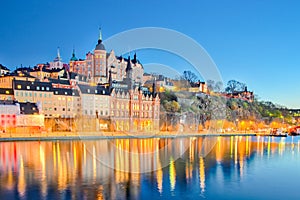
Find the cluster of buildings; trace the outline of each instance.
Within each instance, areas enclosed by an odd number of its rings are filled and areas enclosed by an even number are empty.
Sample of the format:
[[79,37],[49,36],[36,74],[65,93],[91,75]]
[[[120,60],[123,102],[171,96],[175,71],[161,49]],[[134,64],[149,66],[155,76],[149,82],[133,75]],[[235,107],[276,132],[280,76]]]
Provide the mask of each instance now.
[[[10,101],[17,106],[23,103],[31,103],[37,107],[38,112],[34,113],[23,112],[21,108],[15,114],[16,116],[27,115],[42,115],[45,119],[45,126],[47,130],[59,130],[64,129],[85,131],[85,129],[119,131],[151,131],[159,129],[160,98],[157,94],[155,80],[151,87],[145,87],[143,80],[144,69],[136,55],[126,58],[116,56],[113,50],[108,53],[102,41],[102,36],[100,31],[98,42],[93,52],[88,52],[85,59],[77,59],[74,51],[68,64],[63,63],[58,49],[57,56],[52,63],[39,64],[33,68],[19,68],[12,72],[5,67],[1,65],[0,88],[0,99],[5,100],[0,104],[5,107],[5,102]],[[2,122],[1,127],[13,127],[19,125],[8,123],[10,115],[5,109],[1,109]],[[92,120],[93,125],[89,124]]]
[[[102,41],[101,29],[94,51],[86,53],[84,59],[77,59],[74,49],[68,64],[63,62],[58,48],[56,57],[52,62],[39,64],[32,68],[21,67],[11,72],[8,68],[0,64],[0,104],[1,108],[0,119],[0,132],[8,129],[15,130],[19,127],[36,127],[48,131],[96,131],[100,130],[115,131],[154,131],[160,129],[160,99],[158,93],[168,90],[179,91],[183,90],[196,95],[200,93],[210,94],[207,83],[199,81],[191,84],[186,80],[174,80],[161,75],[144,73],[144,69],[136,54],[131,57],[116,56],[113,50],[107,51]],[[245,91],[229,94],[230,93],[219,94],[229,98],[237,98],[249,101],[253,100],[254,95],[246,87]],[[15,107],[14,112],[10,112],[8,106]]]
[[254,92],[252,91],[248,91],[247,87],[246,86],[244,91],[238,91],[230,93],[226,93],[222,96],[224,96],[228,98],[233,98],[240,99],[246,101],[253,102],[254,100]]

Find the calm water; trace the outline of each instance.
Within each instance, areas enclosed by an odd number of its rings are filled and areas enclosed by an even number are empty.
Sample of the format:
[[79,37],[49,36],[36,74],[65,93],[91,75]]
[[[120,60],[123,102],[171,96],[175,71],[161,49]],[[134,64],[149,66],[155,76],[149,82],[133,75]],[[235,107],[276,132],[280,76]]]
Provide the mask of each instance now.
[[[170,139],[118,139],[112,140],[78,141],[28,142],[0,142],[0,199],[171,199],[183,199],[231,199],[300,199],[300,137],[277,138],[265,137],[237,137],[184,138]],[[211,148],[212,144],[216,145]]]

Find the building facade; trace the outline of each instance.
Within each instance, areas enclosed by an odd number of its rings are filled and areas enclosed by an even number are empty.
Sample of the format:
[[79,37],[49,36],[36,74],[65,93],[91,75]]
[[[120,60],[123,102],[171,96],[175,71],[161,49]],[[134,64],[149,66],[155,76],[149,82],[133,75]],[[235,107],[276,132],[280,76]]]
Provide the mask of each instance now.
[[70,72],[74,72],[86,76],[90,82],[103,84],[108,82],[109,74],[110,70],[112,73],[112,79],[118,81],[122,81],[126,76],[126,68],[129,62],[133,67],[133,77],[136,82],[143,84],[143,76],[144,70],[142,65],[137,58],[135,53],[133,59],[128,58],[128,59],[121,57],[123,56],[117,57],[112,49],[108,54],[102,40],[102,34],[100,29],[100,31],[98,42],[93,52],[88,52],[85,59],[77,59],[74,50],[69,63],[70,68]]

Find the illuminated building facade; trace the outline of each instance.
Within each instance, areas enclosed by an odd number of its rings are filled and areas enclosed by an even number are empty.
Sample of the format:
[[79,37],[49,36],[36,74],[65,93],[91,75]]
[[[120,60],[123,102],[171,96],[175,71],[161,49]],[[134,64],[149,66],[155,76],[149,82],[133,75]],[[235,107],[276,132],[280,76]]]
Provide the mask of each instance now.
[[102,40],[102,34],[100,29],[100,32],[98,42],[95,48],[93,53],[91,52],[87,52],[85,60],[81,59],[77,59],[74,50],[69,63],[70,68],[70,72],[74,72],[86,76],[90,82],[97,83],[108,83],[109,73],[111,70],[113,80],[122,81],[126,76],[126,68],[129,62],[133,67],[133,77],[136,82],[143,83],[143,76],[144,70],[142,65],[137,58],[136,54],[134,54],[134,58],[132,60],[121,57],[123,56],[117,57],[112,49],[108,54]]
[[0,65],[0,76],[3,75],[7,74],[11,71],[9,69],[1,64]]

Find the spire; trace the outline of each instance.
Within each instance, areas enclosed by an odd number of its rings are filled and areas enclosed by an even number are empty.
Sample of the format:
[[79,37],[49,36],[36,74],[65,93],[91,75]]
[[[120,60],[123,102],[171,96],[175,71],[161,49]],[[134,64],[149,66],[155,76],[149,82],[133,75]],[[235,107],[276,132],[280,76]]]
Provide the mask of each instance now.
[[126,68],[126,72],[127,72],[132,69],[130,56],[128,56],[127,67]]
[[61,60],[60,53],[60,48],[58,46],[57,51],[57,57],[59,61]]
[[96,46],[95,50],[104,50],[105,52],[105,47],[102,42],[102,31],[100,27],[99,30],[99,35],[98,42]]
[[102,31],[100,27],[99,30],[99,34],[98,43],[99,45],[102,41]]
[[78,60],[75,55],[75,48],[73,48],[72,56],[70,60],[71,61],[77,61]]
[[155,97],[156,97],[156,77],[154,77],[154,79],[152,89],[152,96]]
[[134,64],[137,63],[137,56],[135,51],[133,62]]
[[58,46],[57,49],[57,56],[54,60],[54,62],[57,62],[62,60],[60,54],[60,50]]
[[111,92],[112,84],[112,72],[113,71],[109,70],[109,81],[108,79],[109,83],[109,89]]

